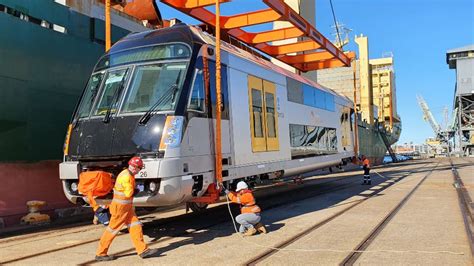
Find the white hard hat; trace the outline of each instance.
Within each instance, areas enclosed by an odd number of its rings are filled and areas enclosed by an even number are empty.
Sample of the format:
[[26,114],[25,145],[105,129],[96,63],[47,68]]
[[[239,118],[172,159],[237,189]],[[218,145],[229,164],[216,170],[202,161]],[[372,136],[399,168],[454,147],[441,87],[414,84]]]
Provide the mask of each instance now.
[[236,192],[240,192],[239,191],[244,189],[248,189],[248,185],[243,181],[239,181],[241,182],[238,182],[236,190]]

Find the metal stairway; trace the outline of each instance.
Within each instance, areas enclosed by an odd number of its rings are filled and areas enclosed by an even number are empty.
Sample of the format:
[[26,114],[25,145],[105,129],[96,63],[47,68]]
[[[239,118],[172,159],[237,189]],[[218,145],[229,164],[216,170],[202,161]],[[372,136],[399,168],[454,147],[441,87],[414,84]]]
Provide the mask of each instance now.
[[398,160],[395,153],[391,147],[391,146],[387,138],[386,133],[387,132],[381,131],[379,129],[379,133],[392,159],[392,162],[398,162]]

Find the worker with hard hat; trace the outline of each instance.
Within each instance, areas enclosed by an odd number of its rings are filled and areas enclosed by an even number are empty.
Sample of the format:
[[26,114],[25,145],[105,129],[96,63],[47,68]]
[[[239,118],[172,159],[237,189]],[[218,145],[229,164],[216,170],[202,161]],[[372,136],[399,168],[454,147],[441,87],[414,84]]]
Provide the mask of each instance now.
[[243,180],[237,183],[236,192],[231,192],[226,189],[225,192],[230,201],[234,203],[240,204],[241,208],[241,214],[235,218],[236,222],[240,224],[240,228],[239,231],[246,236],[254,235],[257,231],[261,233],[266,233],[266,229],[264,225],[260,223],[261,217],[260,215],[261,211],[260,207],[257,205],[255,199],[251,190],[249,190],[248,186]]
[[364,181],[363,179],[363,184],[366,184],[371,185],[370,170],[370,162],[368,158],[364,155],[362,155],[362,162],[364,173],[364,177],[363,175]]
[[115,257],[107,255],[108,250],[113,240],[122,228],[123,226],[127,226],[134,246],[138,255],[142,258],[150,257],[156,253],[157,249],[149,249],[143,238],[142,225],[136,215],[132,205],[133,197],[135,189],[135,177],[144,166],[143,162],[140,157],[132,157],[128,163],[128,168],[123,170],[117,177],[114,187],[114,194],[112,202],[109,208],[110,209],[111,217],[109,224],[102,236],[100,240],[99,246],[95,257],[96,261],[106,261],[113,260]]

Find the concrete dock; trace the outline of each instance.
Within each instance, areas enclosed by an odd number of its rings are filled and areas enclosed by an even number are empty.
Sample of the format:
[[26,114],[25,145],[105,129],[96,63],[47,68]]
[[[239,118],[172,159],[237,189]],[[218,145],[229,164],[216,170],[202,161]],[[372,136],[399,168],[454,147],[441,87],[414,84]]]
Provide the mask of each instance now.
[[[472,221],[470,217],[472,209],[464,209],[453,174],[455,168],[471,200],[474,195],[474,158],[454,158],[443,158],[437,159],[408,161],[374,168],[372,172],[372,185],[362,185],[361,170],[335,172],[330,174],[318,174],[305,179],[303,184],[285,183],[256,191],[257,203],[263,208],[262,219],[269,233],[245,238],[235,232],[226,202],[212,206],[202,213],[186,213],[183,209],[145,215],[141,217],[144,227],[145,240],[151,248],[158,248],[159,254],[155,257],[144,260],[137,257],[125,229],[114,241],[109,253],[117,256],[117,260],[102,264],[218,265],[334,265],[347,264],[376,265],[474,265],[472,250]],[[55,264],[93,264],[95,251],[104,227],[91,225],[73,225],[39,232],[0,239],[0,264]],[[234,205],[231,209],[234,217],[239,211]]]

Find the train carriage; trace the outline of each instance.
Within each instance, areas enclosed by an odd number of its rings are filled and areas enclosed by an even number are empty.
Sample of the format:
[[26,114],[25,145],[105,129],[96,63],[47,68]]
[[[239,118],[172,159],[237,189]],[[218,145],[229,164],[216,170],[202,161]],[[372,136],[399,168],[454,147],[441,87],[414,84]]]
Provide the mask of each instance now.
[[114,173],[121,171],[130,157],[138,155],[143,158],[146,167],[135,177],[139,192],[134,199],[135,206],[171,206],[199,199],[215,181],[215,155],[214,140],[216,108],[220,108],[222,115],[222,148],[223,180],[231,186],[243,178],[255,184],[271,179],[295,175],[313,170],[342,164],[354,156],[353,141],[353,131],[351,121],[353,103],[348,99],[301,76],[281,68],[265,59],[223,42],[221,56],[221,78],[222,105],[216,107],[214,38],[196,27],[179,24],[168,28],[129,35],[115,44],[98,62],[76,109],[67,133],[64,150],[64,162],[60,164],[60,176],[66,196],[74,203],[82,202],[82,196],[76,191],[80,172],[100,169]]

